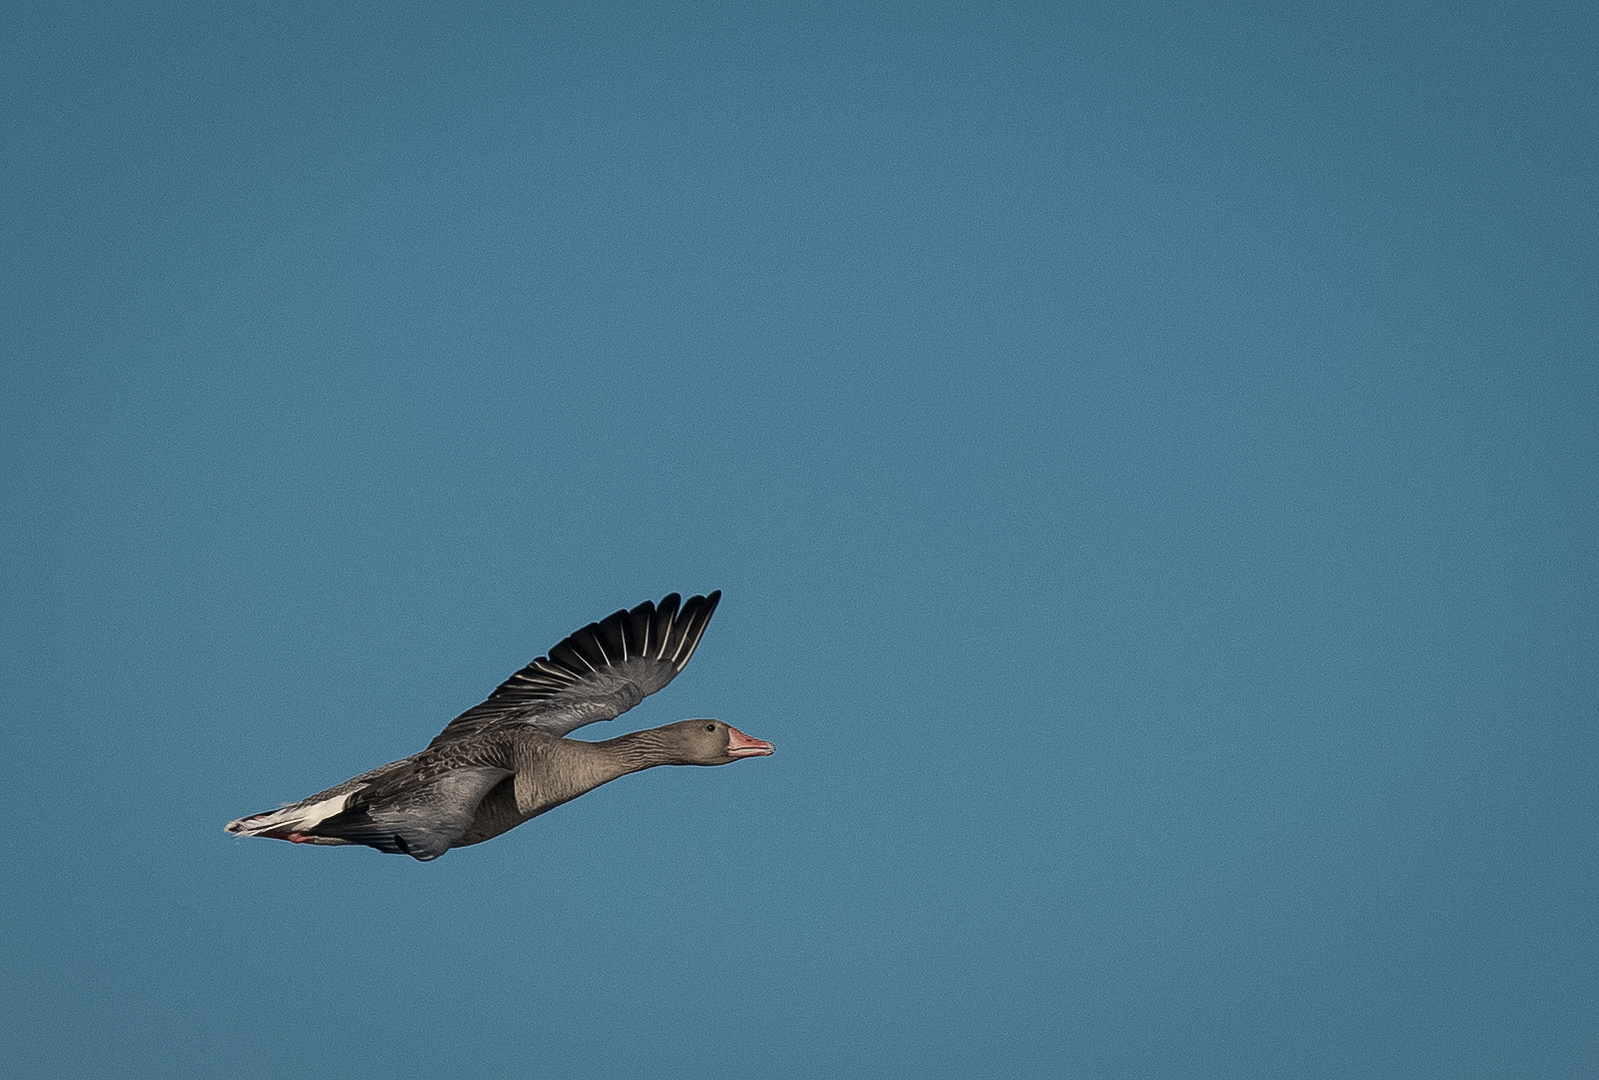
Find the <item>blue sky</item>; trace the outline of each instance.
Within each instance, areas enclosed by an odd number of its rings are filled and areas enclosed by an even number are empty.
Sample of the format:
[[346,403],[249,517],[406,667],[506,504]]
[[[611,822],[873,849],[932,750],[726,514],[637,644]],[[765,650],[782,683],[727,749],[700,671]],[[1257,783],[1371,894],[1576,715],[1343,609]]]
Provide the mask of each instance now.
[[[1579,4],[1343,6],[1205,5],[173,5],[10,8],[0,19],[0,351],[1,775],[9,800],[0,1053],[27,1077],[552,1074],[573,1077],[1579,1077],[1599,1059],[1595,480],[1599,478],[1597,24]],[[722,588],[724,601],[686,674],[602,734],[711,714],[779,745],[771,759],[627,777],[498,840],[432,862],[225,837],[221,825],[404,755],[571,629],[642,599]]]

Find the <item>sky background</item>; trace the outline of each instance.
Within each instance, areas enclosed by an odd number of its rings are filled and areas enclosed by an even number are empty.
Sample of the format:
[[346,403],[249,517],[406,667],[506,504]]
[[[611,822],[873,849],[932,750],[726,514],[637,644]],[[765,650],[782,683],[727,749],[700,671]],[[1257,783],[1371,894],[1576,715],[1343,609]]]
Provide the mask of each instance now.
[[[10,824],[0,891],[0,1058],[24,1077],[1586,1077],[1599,1063],[1599,128],[1599,18],[1587,4],[1028,4],[827,5],[195,4],[8,6],[0,17],[0,711],[0,772]],[[434,861],[225,837],[221,825],[418,750],[445,722],[579,625],[646,599],[721,588],[726,595],[692,664],[670,688],[592,737],[710,715],[778,744],[773,758],[627,777],[497,840]]]

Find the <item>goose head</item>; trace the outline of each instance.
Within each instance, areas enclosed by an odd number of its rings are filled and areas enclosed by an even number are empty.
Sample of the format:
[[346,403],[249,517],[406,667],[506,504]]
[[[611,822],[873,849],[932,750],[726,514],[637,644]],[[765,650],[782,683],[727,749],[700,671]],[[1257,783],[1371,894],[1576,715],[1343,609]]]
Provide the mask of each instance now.
[[775,748],[772,743],[752,737],[719,720],[706,718],[686,720],[658,729],[663,745],[671,750],[674,763],[712,766],[724,764],[747,757],[771,755]]

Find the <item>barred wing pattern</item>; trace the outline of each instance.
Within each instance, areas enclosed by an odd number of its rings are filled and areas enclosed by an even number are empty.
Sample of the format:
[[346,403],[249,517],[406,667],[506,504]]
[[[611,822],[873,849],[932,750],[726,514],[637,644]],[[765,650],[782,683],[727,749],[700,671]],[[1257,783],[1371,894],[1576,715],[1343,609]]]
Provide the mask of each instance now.
[[457,717],[436,736],[429,748],[511,725],[529,725],[562,737],[592,722],[614,719],[669,683],[689,662],[721,597],[720,590],[682,601],[678,593],[669,594],[658,604],[648,601],[630,610],[620,610],[575,632],[501,684],[488,699]]

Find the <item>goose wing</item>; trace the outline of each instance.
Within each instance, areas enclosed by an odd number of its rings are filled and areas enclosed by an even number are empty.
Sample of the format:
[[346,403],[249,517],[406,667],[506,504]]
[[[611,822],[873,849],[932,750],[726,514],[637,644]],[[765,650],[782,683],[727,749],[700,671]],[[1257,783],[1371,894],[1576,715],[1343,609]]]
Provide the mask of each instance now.
[[505,681],[483,702],[452,720],[430,744],[430,748],[516,725],[528,725],[561,737],[592,722],[614,719],[666,685],[685,667],[697,646],[720,599],[720,590],[683,600],[674,592],[658,603],[647,601],[630,610],[620,610],[575,632]]
[[483,798],[498,784],[515,774],[509,769],[488,765],[460,765],[425,776],[411,776],[401,785],[378,785],[375,789],[356,792],[345,810],[314,825],[311,841],[319,840],[363,844],[391,854],[407,854],[420,861],[429,861],[443,854],[469,827]]

